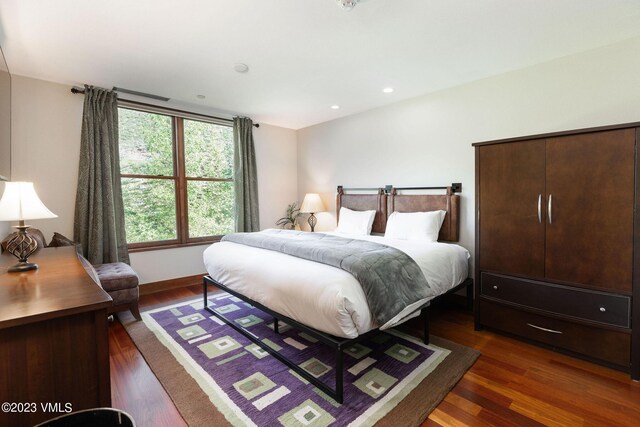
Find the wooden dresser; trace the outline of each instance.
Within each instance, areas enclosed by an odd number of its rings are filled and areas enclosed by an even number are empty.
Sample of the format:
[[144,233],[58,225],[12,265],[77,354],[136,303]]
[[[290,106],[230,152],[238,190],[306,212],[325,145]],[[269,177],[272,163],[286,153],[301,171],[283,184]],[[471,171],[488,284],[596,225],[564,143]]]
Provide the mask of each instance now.
[[[107,309],[113,303],[108,294],[90,278],[78,259],[74,247],[44,248],[28,259],[40,265],[38,270],[21,273],[8,273],[7,268],[16,263],[16,258],[5,253],[0,258],[0,403],[29,404],[25,413],[23,404],[20,412],[0,412],[0,425],[31,425],[63,414],[70,408],[74,411],[96,407],[111,406],[109,363]],[[57,404],[61,412],[51,411],[47,404]]]
[[477,329],[485,326],[553,347],[599,363],[629,371],[633,379],[640,379],[640,327],[631,321],[640,314],[640,261],[640,220],[637,146],[640,139],[640,123],[630,124],[478,143],[474,144],[476,155],[476,217],[475,312]]

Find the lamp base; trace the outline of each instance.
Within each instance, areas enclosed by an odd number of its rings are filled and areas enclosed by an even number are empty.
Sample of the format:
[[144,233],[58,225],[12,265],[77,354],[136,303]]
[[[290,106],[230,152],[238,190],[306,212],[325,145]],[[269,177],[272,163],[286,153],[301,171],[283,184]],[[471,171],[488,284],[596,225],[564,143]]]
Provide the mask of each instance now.
[[311,232],[314,232],[315,225],[317,224],[317,219],[314,214],[315,213],[311,213],[308,219],[308,222],[310,226],[311,230]]
[[19,263],[12,266],[8,268],[7,272],[22,272],[27,271],[34,270],[38,269],[38,265],[34,263],[26,262],[19,262]]
[[18,258],[19,263],[9,268],[7,272],[23,272],[37,269],[38,265],[33,263],[29,263],[27,259],[39,248],[36,240],[28,234],[29,225],[24,225],[24,221],[20,221],[20,225],[13,227],[18,229],[17,235],[8,242],[6,250],[17,258]]

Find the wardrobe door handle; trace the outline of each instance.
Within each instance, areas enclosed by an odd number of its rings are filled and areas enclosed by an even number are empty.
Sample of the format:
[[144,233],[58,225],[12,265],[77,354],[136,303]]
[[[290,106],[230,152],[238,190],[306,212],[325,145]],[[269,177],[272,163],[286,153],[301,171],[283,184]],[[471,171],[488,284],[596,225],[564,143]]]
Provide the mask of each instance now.
[[543,195],[539,194],[538,201],[538,218],[540,224],[542,221],[542,196]]
[[552,194],[549,194],[548,209],[548,216],[549,224],[552,224]]
[[527,326],[540,330],[546,332],[557,334],[562,334],[563,332],[555,330],[545,328],[529,323],[527,323]]

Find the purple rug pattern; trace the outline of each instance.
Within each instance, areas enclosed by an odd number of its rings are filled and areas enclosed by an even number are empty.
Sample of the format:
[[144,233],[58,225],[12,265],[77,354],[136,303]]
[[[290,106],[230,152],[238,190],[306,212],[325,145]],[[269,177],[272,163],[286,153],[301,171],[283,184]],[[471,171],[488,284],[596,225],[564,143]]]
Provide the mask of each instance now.
[[[233,425],[286,426],[371,425],[387,413],[418,384],[448,355],[449,351],[432,345],[426,346],[416,339],[393,331],[382,332],[345,350],[344,365],[344,404],[339,404],[265,351],[206,311],[200,299],[145,312],[142,317],[145,323],[193,377],[208,395],[217,408]],[[308,335],[280,322],[280,334],[273,332],[273,319],[266,313],[226,293],[216,293],[209,296],[209,306],[223,315],[248,329],[264,342],[333,388],[335,384],[335,354],[330,348]]]

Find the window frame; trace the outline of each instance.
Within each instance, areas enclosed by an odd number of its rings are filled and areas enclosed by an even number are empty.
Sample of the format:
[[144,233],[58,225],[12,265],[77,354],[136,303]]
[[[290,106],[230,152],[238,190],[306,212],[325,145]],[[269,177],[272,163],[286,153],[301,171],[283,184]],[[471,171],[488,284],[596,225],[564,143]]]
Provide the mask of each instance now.
[[233,121],[190,112],[130,101],[118,100],[118,108],[127,109],[147,113],[167,116],[171,119],[172,135],[172,149],[173,175],[146,175],[119,173],[121,183],[123,178],[173,180],[175,188],[176,239],[143,242],[127,243],[129,252],[138,252],[208,244],[220,241],[223,235],[216,235],[196,237],[189,237],[188,198],[187,186],[189,181],[224,182],[234,182],[234,178],[187,177],[186,172],[184,136],[184,120],[198,121],[221,126],[233,127]]

